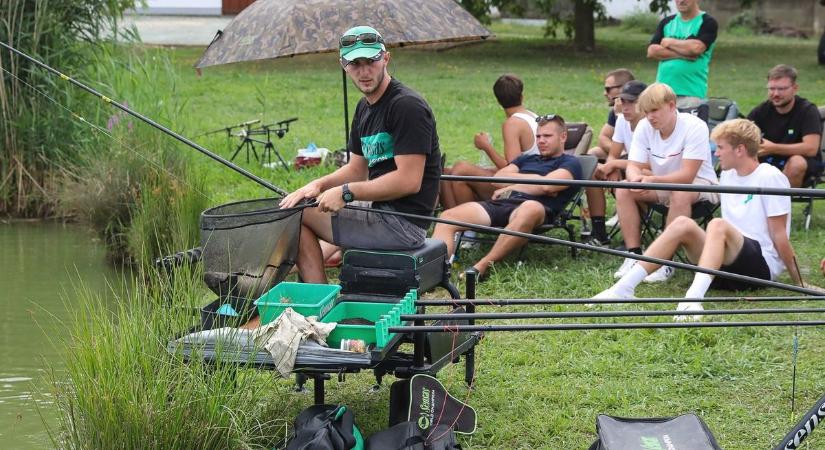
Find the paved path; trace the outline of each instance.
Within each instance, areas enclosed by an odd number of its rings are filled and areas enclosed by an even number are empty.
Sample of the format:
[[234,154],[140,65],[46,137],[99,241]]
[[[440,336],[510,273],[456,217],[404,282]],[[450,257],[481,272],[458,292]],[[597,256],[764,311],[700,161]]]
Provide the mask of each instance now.
[[148,44],[165,45],[177,45],[206,46],[211,42],[217,31],[225,28],[228,23],[232,20],[233,16],[217,16],[213,17],[199,16],[165,16],[127,15],[121,24],[121,28],[136,27],[143,42]]

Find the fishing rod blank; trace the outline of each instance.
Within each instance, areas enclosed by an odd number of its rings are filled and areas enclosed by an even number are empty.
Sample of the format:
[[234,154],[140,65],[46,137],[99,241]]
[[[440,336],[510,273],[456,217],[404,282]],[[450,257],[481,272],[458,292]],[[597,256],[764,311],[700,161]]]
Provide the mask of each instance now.
[[806,197],[825,198],[825,189],[795,188],[767,188],[755,186],[744,187],[720,185],[702,185],[667,183],[616,182],[610,181],[560,179],[532,179],[500,177],[465,176],[453,175],[442,175],[440,180],[449,181],[489,182],[519,184],[573,186],[630,189],[637,189],[675,191],[728,193],[766,195],[801,196]]
[[447,307],[471,305],[476,306],[500,306],[533,305],[560,305],[593,304],[639,304],[662,303],[691,302],[766,302],[770,301],[781,302],[812,301],[825,300],[825,296],[775,296],[757,297],[744,296],[738,297],[670,298],[645,298],[623,299],[592,299],[588,298],[572,299],[537,299],[533,298],[517,299],[465,299],[443,300],[416,300],[414,305],[432,307],[443,306]]
[[[391,210],[383,210],[346,204],[345,208],[368,212],[378,212],[386,214],[453,225],[484,232],[507,235],[524,238],[534,241],[573,247],[580,249],[602,253],[673,267],[746,282],[760,286],[768,286],[815,296],[823,293],[815,290],[783,283],[706,268],[684,263],[641,255],[629,252],[594,246],[586,244],[511,230],[489,226],[473,224],[441,218],[431,217]],[[316,202],[305,206],[317,206]]]
[[[802,326],[825,326],[825,321],[736,321],[732,322],[672,322],[650,323],[585,323],[563,324],[512,324],[490,325],[448,325],[402,326],[388,327],[387,332],[392,333],[423,333],[444,332],[448,333],[467,332],[519,331],[577,331],[615,329],[620,330],[643,329],[701,328],[773,327]],[[688,311],[681,311],[680,316]]]
[[64,74],[42,62],[32,57],[1,41],[0,46],[1,46],[33,63],[51,73],[58,76],[62,79],[99,98],[105,102],[157,129],[185,144],[264,187],[282,196],[288,195],[286,191],[240,167],[203,147],[187,138],[175,132],[147,117],[100,93],[88,86]]
[[789,314],[804,314],[825,313],[825,308],[764,308],[760,309],[731,309],[688,311],[667,310],[649,311],[575,311],[553,312],[508,312],[486,313],[438,313],[402,314],[399,319],[404,321],[425,320],[496,320],[519,319],[538,319],[543,318],[554,319],[577,318],[606,318],[629,317],[649,317],[683,315],[697,316],[708,315]]

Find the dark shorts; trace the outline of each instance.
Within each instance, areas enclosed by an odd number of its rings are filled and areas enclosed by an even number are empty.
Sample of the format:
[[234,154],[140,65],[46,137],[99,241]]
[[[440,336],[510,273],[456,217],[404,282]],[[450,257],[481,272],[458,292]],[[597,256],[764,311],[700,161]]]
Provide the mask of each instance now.
[[[807,179],[816,176],[823,172],[824,166],[818,157],[804,157],[807,164],[805,179]],[[781,158],[773,156],[770,156],[759,160],[762,162],[766,162],[776,167],[780,170],[784,170],[785,165],[788,159],[787,157]]]
[[[382,250],[409,250],[418,248],[424,245],[426,234],[425,230],[399,216],[379,213],[347,209],[342,209],[331,217],[334,244],[347,248],[352,248]],[[369,207],[372,202],[353,202],[355,206]]]
[[[524,202],[528,200],[522,199],[502,199],[500,200],[491,200],[478,202],[487,213],[491,221],[491,226],[496,227],[504,227],[509,223],[511,214]],[[544,225],[551,222],[555,213],[550,209],[545,207],[545,212]]]
[[[761,246],[758,241],[745,237],[743,246],[736,258],[731,264],[722,266],[720,270],[740,275],[743,275],[766,280],[771,280],[771,276],[769,268],[761,252]],[[711,284],[711,288],[726,290],[751,290],[765,287],[753,283],[725,278],[716,276]]]

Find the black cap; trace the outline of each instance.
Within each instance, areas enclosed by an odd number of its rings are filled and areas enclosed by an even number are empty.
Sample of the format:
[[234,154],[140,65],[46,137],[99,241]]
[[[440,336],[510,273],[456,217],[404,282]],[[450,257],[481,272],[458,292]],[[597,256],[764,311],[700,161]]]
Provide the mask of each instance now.
[[632,102],[636,101],[641,93],[648,87],[644,82],[637,80],[632,80],[625,83],[622,87],[620,95],[619,93],[619,98]]

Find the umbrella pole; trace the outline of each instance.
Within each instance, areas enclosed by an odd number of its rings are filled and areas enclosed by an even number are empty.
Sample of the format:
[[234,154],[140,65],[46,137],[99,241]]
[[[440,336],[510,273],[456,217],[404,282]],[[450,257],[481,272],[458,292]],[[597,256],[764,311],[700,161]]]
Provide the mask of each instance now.
[[346,161],[348,162],[350,158],[349,148],[347,144],[348,143],[349,133],[348,108],[348,99],[347,80],[346,71],[342,68],[342,80],[343,92],[344,114],[344,122],[345,136],[344,143],[346,150]]

